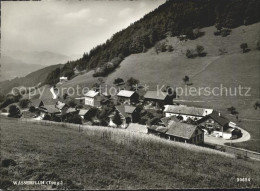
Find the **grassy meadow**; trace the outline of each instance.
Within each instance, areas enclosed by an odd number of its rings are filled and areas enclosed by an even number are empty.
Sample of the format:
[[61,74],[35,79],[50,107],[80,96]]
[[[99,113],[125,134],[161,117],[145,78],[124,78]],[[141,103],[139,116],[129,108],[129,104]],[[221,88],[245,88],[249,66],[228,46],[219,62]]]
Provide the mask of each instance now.
[[[4,118],[0,118],[1,128],[1,152],[2,160],[7,159],[13,159],[18,165],[0,168],[1,178],[1,186],[10,189],[48,189],[52,187],[36,186],[13,186],[11,180],[43,180],[62,181],[63,185],[55,188],[58,189],[111,189],[174,188],[245,188],[260,187],[260,182],[259,176],[260,168],[260,163],[256,161],[237,159],[231,155],[217,151],[188,144],[179,143],[161,139],[151,135],[137,134],[128,131],[103,127],[96,127],[92,126],[86,127],[80,132],[75,129],[67,128],[55,125],[47,126],[23,122]],[[243,177],[250,178],[250,182],[237,182],[237,179]]]

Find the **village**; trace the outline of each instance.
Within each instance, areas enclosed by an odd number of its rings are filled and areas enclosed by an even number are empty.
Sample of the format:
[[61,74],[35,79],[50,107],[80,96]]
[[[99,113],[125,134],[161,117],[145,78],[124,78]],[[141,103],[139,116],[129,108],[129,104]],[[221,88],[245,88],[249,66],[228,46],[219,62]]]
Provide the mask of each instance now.
[[[204,145],[206,137],[208,143],[216,143],[226,141],[239,139],[243,136],[242,129],[222,114],[212,108],[202,108],[178,104],[172,101],[176,98],[176,94],[169,90],[165,89],[164,92],[152,91],[147,91],[131,88],[131,90],[127,90],[123,87],[119,87],[125,84],[120,81],[117,85],[116,96],[111,96],[107,89],[102,89],[102,86],[95,86],[80,97],[69,97],[66,93],[60,96],[55,93],[56,87],[50,87],[49,97],[29,100],[28,107],[22,111],[21,118],[29,118],[37,120],[46,120],[58,122],[63,122],[86,125],[105,126],[113,128],[119,128],[144,133],[150,134],[174,141],[200,145]],[[69,80],[62,76],[58,85],[65,83]],[[8,115],[9,106],[2,110],[2,114]]]

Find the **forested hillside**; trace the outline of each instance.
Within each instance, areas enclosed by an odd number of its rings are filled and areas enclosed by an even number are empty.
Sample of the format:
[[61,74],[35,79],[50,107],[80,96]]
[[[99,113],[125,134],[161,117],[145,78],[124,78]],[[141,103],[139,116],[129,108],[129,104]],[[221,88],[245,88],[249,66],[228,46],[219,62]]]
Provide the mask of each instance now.
[[50,84],[54,83],[58,80],[52,77],[57,76],[69,68],[72,72],[72,67],[76,66],[80,70],[88,70],[95,69],[93,76],[105,76],[115,69],[125,57],[135,53],[145,52],[149,48],[155,45],[155,43],[167,36],[186,35],[190,39],[197,38],[193,34],[193,29],[215,25],[216,24],[220,27],[233,28],[242,25],[248,25],[260,21],[260,16],[259,12],[260,8],[260,1],[256,0],[228,0],[230,1],[222,0],[172,0],[167,2],[145,16],[140,20],[132,24],[127,28],[115,34],[103,44],[94,48],[89,52],[84,54],[83,57],[75,61],[70,62],[64,69],[50,73],[47,81],[45,82]]

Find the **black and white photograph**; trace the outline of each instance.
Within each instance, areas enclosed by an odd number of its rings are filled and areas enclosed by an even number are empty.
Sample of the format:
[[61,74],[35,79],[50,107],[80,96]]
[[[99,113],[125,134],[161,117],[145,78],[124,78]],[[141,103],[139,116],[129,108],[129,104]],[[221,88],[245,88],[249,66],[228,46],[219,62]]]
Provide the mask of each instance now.
[[0,191],[9,190],[145,190],[260,189],[260,0],[254,0],[19,0],[0,0],[0,176]]

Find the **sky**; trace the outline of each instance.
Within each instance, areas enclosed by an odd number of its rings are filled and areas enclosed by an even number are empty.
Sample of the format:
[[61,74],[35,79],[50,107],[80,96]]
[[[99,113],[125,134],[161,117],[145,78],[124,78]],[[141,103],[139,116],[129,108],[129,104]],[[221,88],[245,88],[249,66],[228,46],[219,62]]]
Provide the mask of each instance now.
[[49,51],[66,55],[81,54],[81,55],[97,45],[105,42],[115,33],[125,28],[165,2],[165,0],[115,1],[78,1],[15,1],[1,1],[1,8],[1,50],[3,54],[7,51],[14,51],[18,50],[29,51]]

